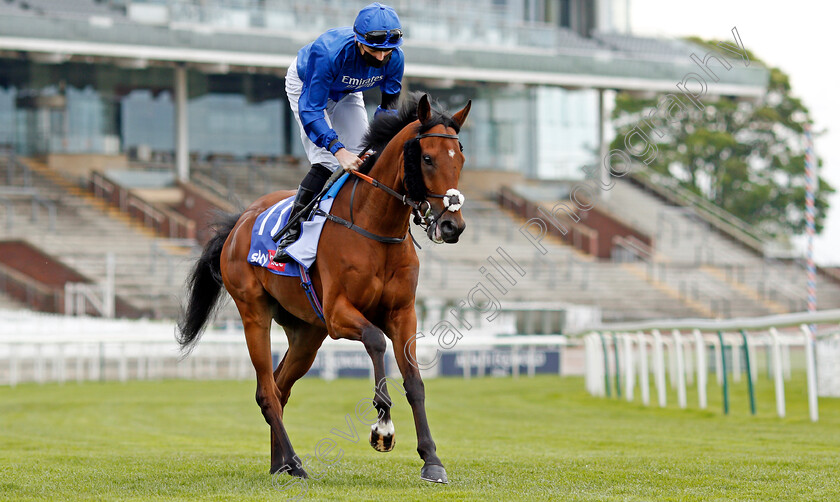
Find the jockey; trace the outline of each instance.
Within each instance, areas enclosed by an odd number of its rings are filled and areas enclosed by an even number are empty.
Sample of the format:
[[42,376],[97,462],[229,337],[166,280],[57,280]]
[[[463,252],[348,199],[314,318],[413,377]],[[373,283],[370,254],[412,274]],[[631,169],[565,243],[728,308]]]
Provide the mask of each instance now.
[[[381,104],[377,107],[374,117],[382,113],[397,113],[394,109],[399,97],[404,68],[404,55],[399,47],[402,43],[401,23],[393,8],[373,2],[359,12],[352,27],[331,29],[300,50],[288,70],[285,82],[285,88],[293,113],[301,132],[301,137],[311,168],[299,186],[290,218],[300,212],[321,190],[332,173],[339,167],[349,172],[358,168],[362,162],[359,155],[363,148],[361,141],[369,123],[361,91],[379,87],[381,91]],[[296,241],[300,233],[300,224],[295,224],[280,241],[273,261],[283,263],[293,261],[284,249]]]

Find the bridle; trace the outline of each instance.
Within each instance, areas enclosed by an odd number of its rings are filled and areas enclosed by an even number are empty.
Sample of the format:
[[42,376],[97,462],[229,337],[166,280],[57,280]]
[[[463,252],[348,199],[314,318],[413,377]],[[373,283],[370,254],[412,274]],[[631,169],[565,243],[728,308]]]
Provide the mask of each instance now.
[[[418,201],[411,198],[406,194],[401,194],[371,177],[356,170],[352,170],[351,173],[356,176],[353,186],[350,203],[350,221],[327,213],[319,214],[331,220],[374,240],[385,243],[402,243],[407,236],[397,237],[385,237],[374,234],[355,225],[353,215],[353,210],[355,194],[359,180],[365,181],[374,187],[380,189],[399,200],[405,205],[411,207],[414,217],[413,222],[428,232],[430,227],[438,221],[446,211],[455,212],[459,211],[464,204],[465,198],[456,188],[449,188],[445,194],[430,193],[426,188],[423,200]],[[457,135],[438,133],[419,134],[409,141],[416,141],[429,137],[438,137],[459,140]],[[438,198],[443,200],[444,209],[438,214],[433,214],[428,198]],[[404,172],[403,182],[404,186],[409,173]],[[412,237],[415,243],[419,248],[419,243]],[[464,147],[458,142],[462,152]]]
[[[414,222],[426,230],[433,223],[442,216],[445,211],[456,212],[461,208],[465,200],[464,196],[455,188],[449,188],[445,194],[439,194],[431,193],[426,189],[425,198],[438,198],[443,199],[444,210],[437,215],[431,215],[431,206],[427,200],[424,200],[419,203],[412,201],[415,205],[405,203],[412,206],[415,218]],[[438,137],[459,140],[459,146],[461,151],[463,151],[463,147],[457,135],[437,133],[426,133],[417,135],[414,140],[418,141],[423,138],[430,137]],[[425,203],[425,210],[422,208]],[[404,174],[404,184],[406,177]]]
[[[357,171],[350,171],[357,177],[382,190],[401,201],[405,205],[411,206],[414,217],[414,222],[426,230],[433,223],[440,218],[445,211],[458,212],[464,203],[464,197],[456,188],[449,188],[445,194],[430,193],[426,188],[423,200],[417,201],[405,194],[400,194],[389,187],[370,177]],[[438,198],[443,199],[444,210],[433,216],[428,198]],[[427,133],[418,135],[410,141],[414,141],[429,137],[438,137],[459,140],[457,135],[437,133]],[[404,186],[409,173],[404,173]]]

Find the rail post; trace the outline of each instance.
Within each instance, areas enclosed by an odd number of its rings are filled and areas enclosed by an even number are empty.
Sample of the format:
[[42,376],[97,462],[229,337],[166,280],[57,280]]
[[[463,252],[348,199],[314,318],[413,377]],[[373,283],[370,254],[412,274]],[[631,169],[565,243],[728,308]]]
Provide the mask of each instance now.
[[743,348],[745,356],[746,374],[747,378],[750,403],[750,410],[752,415],[756,415],[756,405],[753,380],[752,375],[748,339],[745,330],[741,329],[740,331],[743,341]]
[[773,369],[775,384],[775,388],[777,409],[777,413],[780,418],[784,418],[786,413],[786,407],[784,391],[784,386],[783,371],[781,359],[781,348],[778,333],[775,327],[771,327],[769,331],[771,336]]
[[637,336],[639,347],[639,380],[642,403],[646,406],[650,404],[649,380],[649,376],[646,338],[643,332],[639,332]]
[[800,328],[805,338],[805,343],[806,365],[808,393],[809,411],[809,415],[812,422],[818,421],[819,415],[818,407],[817,390],[815,351],[814,335],[810,326],[802,324]]
[[658,330],[653,330],[652,333],[654,340],[654,366],[655,382],[657,389],[659,405],[661,407],[666,407],[667,401],[665,379],[663,344],[661,335]]
[[729,411],[729,404],[728,381],[725,357],[725,346],[723,336],[723,332],[719,330],[718,335],[719,344],[720,348],[722,376],[722,385],[723,407],[724,414],[728,415]]
[[706,387],[707,383],[706,349],[702,334],[699,329],[694,329],[693,332],[696,346],[697,370],[698,405],[702,409],[707,409],[707,391]]

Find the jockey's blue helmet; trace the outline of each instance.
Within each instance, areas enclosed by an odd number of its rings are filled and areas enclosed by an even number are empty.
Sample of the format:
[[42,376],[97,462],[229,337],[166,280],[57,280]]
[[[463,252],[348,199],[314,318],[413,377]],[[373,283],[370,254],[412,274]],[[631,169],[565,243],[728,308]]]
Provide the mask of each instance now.
[[399,17],[393,8],[379,3],[372,3],[361,10],[355,20],[353,27],[357,41],[367,46],[379,49],[392,49],[402,45],[402,31]]

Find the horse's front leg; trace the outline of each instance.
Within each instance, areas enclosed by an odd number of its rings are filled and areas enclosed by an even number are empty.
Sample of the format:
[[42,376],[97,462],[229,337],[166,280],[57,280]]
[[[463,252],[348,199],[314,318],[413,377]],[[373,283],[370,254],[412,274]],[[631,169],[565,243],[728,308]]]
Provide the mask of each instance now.
[[371,446],[376,450],[382,452],[390,452],[394,447],[395,428],[391,419],[391,408],[392,402],[387,389],[384,357],[387,346],[384,333],[378,328],[367,320],[360,312],[347,301],[337,302],[338,308],[332,309],[330,316],[331,333],[337,338],[346,338],[361,341],[370,357],[373,364],[374,376],[376,384],[373,401],[373,405],[377,412],[377,421],[372,425],[369,440]]
[[407,399],[412,409],[416,429],[418,444],[417,450],[424,464],[421,470],[421,479],[432,482],[448,483],[446,471],[436,453],[436,446],[431,434],[425,410],[425,394],[424,385],[416,361],[415,346],[412,342],[417,325],[415,308],[413,304],[393,313],[389,316],[386,328],[392,339],[395,357],[404,380],[404,385]]

